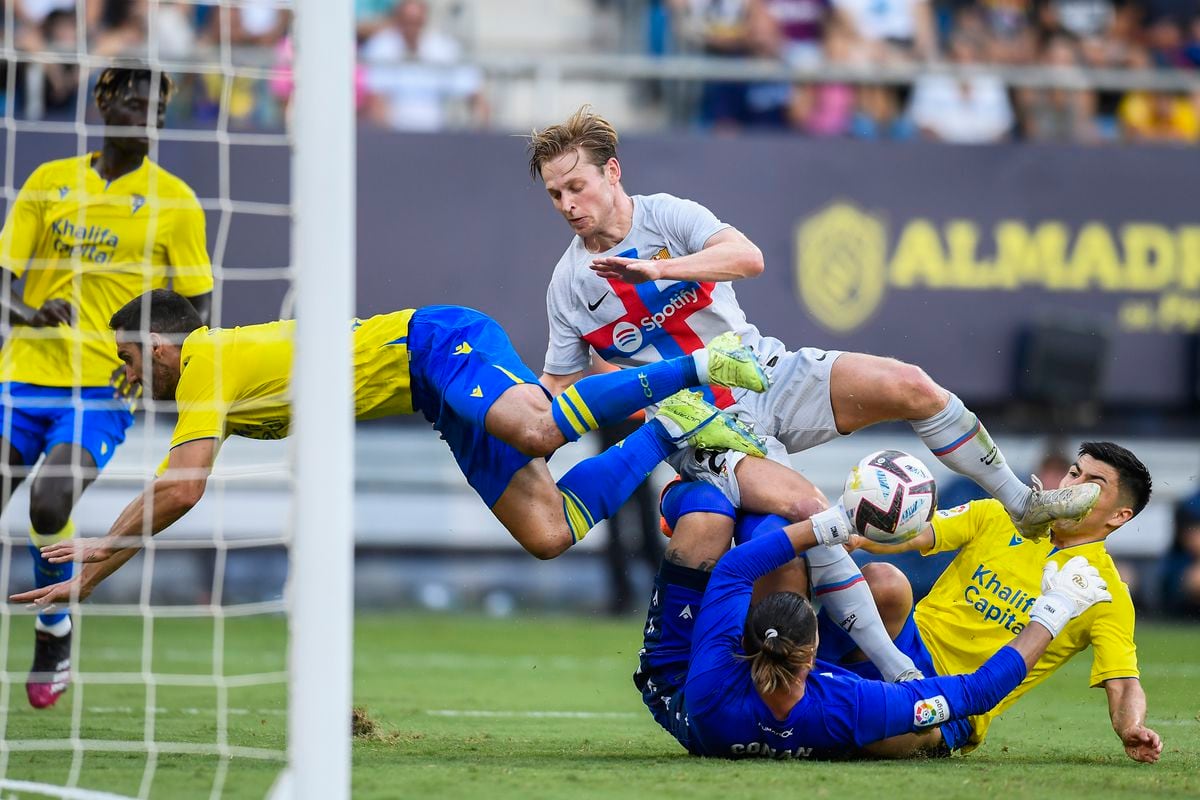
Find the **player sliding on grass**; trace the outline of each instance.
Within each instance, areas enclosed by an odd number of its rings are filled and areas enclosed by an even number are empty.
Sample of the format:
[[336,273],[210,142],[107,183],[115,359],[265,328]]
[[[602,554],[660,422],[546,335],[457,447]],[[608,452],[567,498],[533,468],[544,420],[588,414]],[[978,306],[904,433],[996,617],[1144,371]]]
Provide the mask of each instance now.
[[[616,366],[642,368],[661,359],[693,352],[724,331],[737,331],[772,373],[772,387],[762,394],[715,391],[715,404],[732,412],[768,439],[768,458],[756,459],[681,451],[667,459],[686,479],[711,483],[737,508],[799,520],[828,505],[826,499],[807,479],[789,467],[787,456],[885,420],[906,420],[929,449],[945,466],[976,481],[1002,503],[1020,531],[1031,538],[1045,535],[1050,519],[1083,516],[1096,500],[1096,486],[1085,485],[1044,492],[1020,482],[975,415],[956,396],[938,385],[919,367],[872,355],[805,348],[790,351],[782,341],[761,335],[740,308],[731,281],[757,276],[765,269],[761,252],[746,236],[697,203],[667,194],[629,196],[623,185],[617,133],[609,122],[584,107],[563,123],[533,133],[528,166],[575,235],[555,267],[547,293],[550,334],[542,381],[553,393],[561,391],[583,376],[591,348]],[[824,602],[890,680],[913,675],[913,664],[893,647],[858,569],[844,551],[815,552],[809,560],[812,584],[829,590]],[[802,569],[773,576],[782,585],[804,592],[809,580]],[[678,554],[696,564],[710,563],[724,551],[686,552],[676,546]]]
[[[891,564],[875,563],[863,569],[889,631],[893,631],[900,650],[910,653],[927,674],[949,674],[977,669],[1011,633],[1026,626],[1044,562],[1049,559],[1061,564],[1073,556],[1083,556],[1096,566],[1113,593],[1113,601],[1096,608],[1069,624],[1020,684],[991,711],[943,727],[944,742],[951,749],[972,750],[983,742],[992,720],[1090,644],[1093,661],[1088,685],[1105,688],[1112,725],[1131,760],[1152,763],[1159,759],[1163,744],[1158,734],[1145,726],[1146,697],[1140,682],[1134,637],[1135,607],[1103,542],[1145,507],[1151,494],[1151,474],[1132,452],[1112,442],[1085,442],[1061,486],[1090,482],[1101,486],[1100,500],[1084,520],[1055,522],[1049,539],[1035,542],[1022,538],[998,502],[987,499],[938,513],[917,537],[901,545],[883,545],[862,539],[862,548],[879,554],[917,550],[923,555],[959,550],[925,598],[913,610],[912,590],[905,576]],[[821,657],[868,677],[880,677],[837,626],[821,614]]]
[[896,757],[937,750],[941,744],[941,724],[988,711],[1017,686],[1068,622],[1110,597],[1101,575],[1081,557],[1043,565],[1040,596],[1030,604],[1029,623],[970,674],[893,683],[864,679],[838,666],[817,660],[817,619],[804,596],[789,592],[774,593],[750,607],[755,581],[791,561],[800,553],[841,546],[850,538],[851,524],[841,504],[814,515],[811,520],[774,530],[724,554],[712,572],[682,567],[665,559],[656,578],[635,682],[654,718],[692,754],[728,758],[758,757],[777,758],[842,757],[859,753]]
[[[768,383],[755,358],[732,336],[716,338],[706,350],[634,371],[597,375],[552,399],[515,352],[500,325],[478,311],[454,306],[432,306],[353,321],[356,415],[360,420],[420,411],[445,438],[470,485],[524,548],[539,558],[556,557],[617,509],[660,460],[685,443],[762,455],[762,441],[684,387],[710,384],[764,390]],[[281,321],[230,329],[207,329],[185,298],[161,289],[130,301],[110,319],[129,382],[146,387],[156,400],[175,400],[179,414],[164,472],[125,509],[104,538],[49,546],[42,553],[55,564],[77,559],[87,564],[78,578],[11,597],[43,604],[70,599],[75,582],[81,599],[137,552],[144,534],[160,532],[192,508],[202,497],[220,442],[229,435],[275,440],[289,434],[294,321]],[[622,419],[649,403],[661,403],[659,417],[604,453],[579,463],[555,485],[543,458],[592,429]]]

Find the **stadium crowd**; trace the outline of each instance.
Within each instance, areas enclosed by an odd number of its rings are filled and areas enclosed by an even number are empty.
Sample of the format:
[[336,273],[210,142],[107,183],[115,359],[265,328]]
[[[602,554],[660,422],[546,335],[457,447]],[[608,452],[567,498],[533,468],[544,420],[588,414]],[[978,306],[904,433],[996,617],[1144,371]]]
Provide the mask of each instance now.
[[[913,83],[709,83],[695,88],[691,101],[697,124],[723,133],[750,128],[791,132],[806,136],[981,143],[1014,139],[1079,143],[1200,141],[1200,92],[1098,91],[1081,83],[1074,88],[1016,88],[985,67],[1047,67],[1065,76],[1083,69],[1196,69],[1200,64],[1200,8],[1194,0],[594,0],[626,18],[626,27],[647,32],[645,49],[654,54],[701,54],[720,59],[767,58],[798,67],[917,68]],[[12,0],[13,40],[18,50],[73,52],[80,48],[79,33],[87,31],[86,52],[104,57],[145,51],[146,30],[153,27],[160,58],[183,59],[226,42],[279,73],[273,80],[234,79],[228,98],[232,125],[263,128],[281,126],[290,90],[287,4],[278,0],[247,0],[233,8],[142,0]],[[428,0],[356,0],[361,64],[358,75],[359,112],[365,123],[401,130],[433,131],[452,127],[485,127],[491,118],[484,72],[470,65],[469,45],[432,22]],[[18,113],[27,117],[74,118],[79,72],[73,65],[19,65],[12,100]],[[176,75],[181,98],[171,107],[177,123],[203,124],[217,117],[223,91],[220,75]],[[965,77],[919,69],[938,62],[980,68]],[[80,26],[77,7],[86,15]]]

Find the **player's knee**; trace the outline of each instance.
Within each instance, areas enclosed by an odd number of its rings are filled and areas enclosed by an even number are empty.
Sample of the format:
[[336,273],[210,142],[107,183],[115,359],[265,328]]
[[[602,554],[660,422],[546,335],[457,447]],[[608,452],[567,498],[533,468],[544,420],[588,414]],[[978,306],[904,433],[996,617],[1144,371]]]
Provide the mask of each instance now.
[[31,526],[35,533],[44,536],[49,536],[57,533],[65,527],[70,519],[71,503],[71,497],[68,491],[64,496],[60,496],[57,502],[45,493],[31,495],[30,508],[30,520]]
[[821,492],[814,487],[814,493],[804,494],[790,499],[783,515],[792,523],[806,520],[815,514],[829,507],[829,502]]
[[552,454],[566,441],[561,433],[551,418],[533,420],[518,431],[515,436],[516,441],[510,442],[515,448],[525,455],[533,457],[547,457]]
[[565,552],[574,542],[569,530],[565,528],[554,531],[549,531],[543,536],[521,543],[525,550],[539,560],[551,560]]
[[880,611],[881,616],[907,614],[912,605],[912,591],[910,583],[902,571],[893,565],[881,562],[873,562],[863,566],[862,571],[876,604]]
[[925,419],[937,413],[946,405],[948,393],[942,388],[920,367],[895,360],[890,367],[886,383],[891,389],[897,405],[898,416],[907,419]]

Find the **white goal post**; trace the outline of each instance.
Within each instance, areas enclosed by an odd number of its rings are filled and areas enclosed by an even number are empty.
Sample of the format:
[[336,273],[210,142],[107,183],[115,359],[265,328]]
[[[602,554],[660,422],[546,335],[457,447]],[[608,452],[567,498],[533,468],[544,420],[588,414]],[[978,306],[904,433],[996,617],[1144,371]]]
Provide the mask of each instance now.
[[290,620],[288,752],[290,795],[299,800],[332,800],[350,795],[350,727],[353,614],[353,387],[350,348],[355,284],[354,3],[328,0],[297,0],[294,28],[296,44],[292,171],[294,207],[292,242],[296,275],[297,336],[294,381],[294,540],[287,591],[292,608]]

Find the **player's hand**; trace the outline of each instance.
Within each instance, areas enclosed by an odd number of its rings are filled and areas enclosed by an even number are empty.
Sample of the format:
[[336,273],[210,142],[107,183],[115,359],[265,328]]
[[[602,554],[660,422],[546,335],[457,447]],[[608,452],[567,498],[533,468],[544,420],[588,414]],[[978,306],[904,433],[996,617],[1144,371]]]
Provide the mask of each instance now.
[[663,276],[663,265],[660,261],[637,259],[614,256],[594,259],[590,268],[600,277],[606,279],[617,279],[629,284],[639,284],[651,281],[661,280]]
[[80,602],[90,595],[91,590],[82,580],[83,575],[77,575],[69,580],[21,593],[10,595],[9,600],[16,603],[27,603],[36,608],[43,611],[57,604],[70,602],[76,596]]
[[843,545],[847,551],[852,553],[856,550],[861,550],[868,553],[880,555],[887,555],[905,552],[907,549],[904,544],[887,544],[876,542],[856,533],[852,533],[848,542]]
[[110,384],[113,389],[113,398],[127,401],[131,412],[137,409],[137,400],[142,396],[142,384],[135,385],[130,382],[124,366],[118,366],[111,375]]
[[1126,753],[1132,760],[1143,763],[1156,763],[1160,758],[1163,746],[1161,738],[1155,731],[1140,725],[1121,734],[1121,738]]
[[1112,598],[1107,589],[1107,583],[1084,556],[1074,556],[1060,568],[1056,561],[1048,561],[1043,568],[1042,593],[1030,611],[1030,618],[1046,627],[1053,636],[1057,636],[1068,622],[1082,614],[1093,605],[1102,602],[1110,602]]
[[113,553],[105,538],[93,539],[72,539],[47,545],[41,548],[40,552],[43,558],[52,563],[64,563],[78,561],[82,563],[96,563],[104,561],[111,557]]
[[52,299],[45,302],[32,317],[29,324],[34,327],[52,327],[60,325],[71,325],[74,317],[74,309],[70,303],[63,299]]

